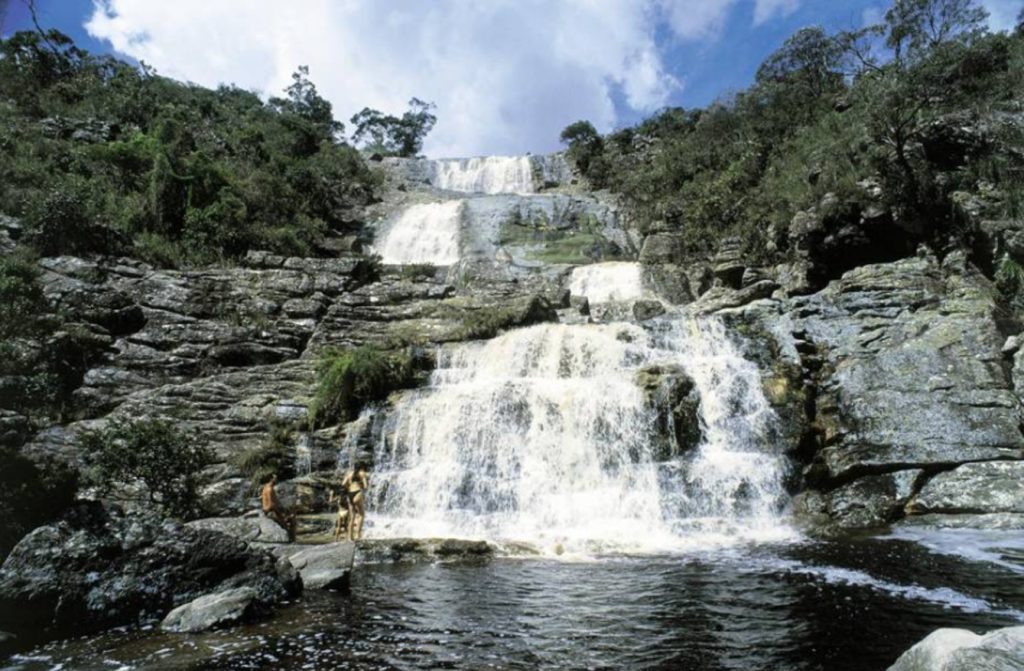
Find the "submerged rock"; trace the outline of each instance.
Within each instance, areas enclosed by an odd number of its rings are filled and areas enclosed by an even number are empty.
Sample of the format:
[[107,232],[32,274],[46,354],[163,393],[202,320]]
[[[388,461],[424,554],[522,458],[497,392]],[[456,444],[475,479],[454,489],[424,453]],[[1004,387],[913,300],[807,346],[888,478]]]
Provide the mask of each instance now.
[[982,636],[964,629],[944,628],[936,630],[904,653],[887,671],[1020,671],[1024,666],[1024,625],[996,630]]
[[290,564],[280,562],[269,553],[254,549],[244,542],[215,531],[195,528],[152,516],[128,516],[119,507],[90,502],[76,507],[62,521],[36,529],[20,542],[0,568],[0,628],[13,632],[28,643],[84,633],[165,615],[168,610],[203,595],[240,587],[252,589],[258,607],[266,608],[301,591],[301,582]]
[[356,547],[355,560],[360,564],[398,562],[409,562],[447,560],[452,561],[489,559],[495,554],[495,546],[485,541],[479,541],[456,539],[406,539],[371,539],[359,541]]
[[252,617],[257,608],[258,600],[256,591],[249,587],[240,587],[202,596],[174,609],[165,617],[160,626],[162,630],[180,633],[193,633],[238,623]]

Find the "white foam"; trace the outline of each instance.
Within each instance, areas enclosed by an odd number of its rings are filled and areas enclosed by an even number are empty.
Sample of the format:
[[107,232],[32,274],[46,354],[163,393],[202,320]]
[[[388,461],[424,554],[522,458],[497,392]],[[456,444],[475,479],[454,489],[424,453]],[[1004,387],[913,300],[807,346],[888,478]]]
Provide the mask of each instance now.
[[[540,547],[557,547],[580,552],[673,551],[716,546],[753,538],[779,540],[795,536],[779,519],[783,458],[761,440],[770,410],[762,394],[756,367],[744,361],[716,322],[701,320],[654,335],[635,325],[541,325],[517,330],[484,343],[464,344],[441,349],[430,388],[406,394],[391,414],[375,448],[375,485],[372,489],[373,536],[462,537],[525,541]],[[638,368],[655,363],[685,366],[701,392],[706,441],[695,454],[656,455],[657,410],[635,381]]]
[[456,264],[460,255],[459,251],[461,216],[463,200],[448,201],[413,205],[405,209],[387,229],[379,243],[375,245],[375,251],[381,256],[383,264],[400,265],[426,263],[441,266]]
[[643,295],[642,270],[639,263],[631,262],[604,262],[574,268],[570,276],[569,289],[573,295],[586,297],[591,304],[598,304],[616,301],[627,301],[640,299]]

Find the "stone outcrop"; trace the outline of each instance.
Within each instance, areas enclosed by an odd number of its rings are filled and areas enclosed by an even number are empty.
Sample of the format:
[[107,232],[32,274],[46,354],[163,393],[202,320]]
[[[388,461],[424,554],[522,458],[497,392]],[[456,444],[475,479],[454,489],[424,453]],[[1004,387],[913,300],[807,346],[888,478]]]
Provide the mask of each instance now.
[[240,587],[253,591],[251,613],[269,611],[278,600],[290,597],[301,591],[301,581],[290,563],[278,561],[272,554],[251,548],[247,543],[218,532],[190,527],[153,517],[125,515],[119,508],[88,502],[73,509],[62,521],[36,529],[20,542],[0,568],[0,629],[13,632],[26,642],[86,633],[102,628],[164,617],[170,609],[206,595]]
[[274,553],[285,558],[301,575],[304,589],[324,589],[328,590],[343,589],[348,587],[354,559],[356,544],[350,541],[341,541],[327,544],[305,547],[293,545],[276,547]]
[[257,592],[249,587],[238,587],[200,597],[171,611],[160,624],[162,630],[178,633],[193,633],[236,624],[252,617],[258,602]]
[[1018,671],[1024,667],[1024,626],[999,629],[984,635],[979,635],[965,629],[945,628],[936,630],[905,652],[887,671]]
[[1020,400],[1013,384],[1011,358],[1020,351],[1012,342],[1007,350],[1002,309],[994,286],[958,252],[940,262],[926,254],[889,263],[856,267],[816,293],[788,297],[774,293],[768,300],[743,295],[747,289],[714,288],[699,299],[693,309],[718,315],[746,337],[747,354],[760,365],[768,398],[776,409],[795,459],[806,464],[802,476],[793,482],[795,511],[807,519],[833,527],[870,528],[883,526],[910,515],[1017,514],[1022,503],[1017,477],[1024,454]]

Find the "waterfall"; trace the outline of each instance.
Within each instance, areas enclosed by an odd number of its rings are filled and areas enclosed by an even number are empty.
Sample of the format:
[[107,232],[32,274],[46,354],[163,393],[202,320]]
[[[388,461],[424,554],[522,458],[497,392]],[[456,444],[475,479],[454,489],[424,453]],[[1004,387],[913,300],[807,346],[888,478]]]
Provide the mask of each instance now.
[[569,284],[570,292],[574,295],[586,297],[591,304],[641,299],[643,292],[641,267],[639,263],[631,262],[606,262],[577,267],[571,273]]
[[403,210],[398,219],[390,225],[375,248],[385,264],[394,265],[426,263],[442,266],[456,264],[459,259],[460,226],[463,200],[413,205]]
[[532,162],[528,156],[511,157],[489,156],[466,159],[437,160],[433,162],[433,186],[442,189],[472,193],[497,194],[501,193],[520,194],[535,192]]
[[[371,494],[375,536],[455,536],[518,540],[575,549],[663,549],[778,533],[785,459],[765,437],[773,415],[764,399],[755,367],[744,361],[717,321],[690,321],[653,333],[631,324],[585,325],[547,324],[516,330],[484,343],[462,344],[441,349],[429,388],[408,393],[396,405],[374,447],[374,483]],[[657,408],[635,381],[638,370],[651,365],[682,365],[700,391],[705,440],[693,453],[657,456]]]

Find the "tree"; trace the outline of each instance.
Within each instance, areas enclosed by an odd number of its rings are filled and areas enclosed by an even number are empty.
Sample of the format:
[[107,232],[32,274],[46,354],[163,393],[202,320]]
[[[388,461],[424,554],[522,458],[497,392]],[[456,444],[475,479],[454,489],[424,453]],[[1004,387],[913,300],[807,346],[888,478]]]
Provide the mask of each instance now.
[[430,111],[436,108],[433,103],[428,103],[414,97],[409,102],[409,108],[400,118],[392,115],[386,115],[375,109],[365,108],[351,118],[351,122],[355,127],[352,138],[355,143],[362,143],[363,148],[368,151],[385,155],[408,157],[416,156],[421,150],[423,141],[436,124],[436,116]]
[[304,65],[299,67],[292,75],[292,84],[285,89],[286,98],[271,98],[269,103],[283,112],[292,114],[306,121],[323,130],[327,136],[332,138],[340,136],[344,131],[344,125],[333,118],[332,106],[330,102],[320,96],[314,83],[308,79],[309,67]]
[[568,125],[560,134],[560,141],[568,145],[567,156],[581,173],[593,182],[602,182],[602,173],[600,159],[604,150],[604,142],[594,126],[589,121],[581,120]]
[[155,419],[142,420],[112,420],[104,428],[83,432],[79,438],[84,457],[88,482],[105,494],[129,500],[143,499],[169,514],[187,519],[201,513],[197,496],[203,470],[213,462],[213,453],[199,437],[181,432],[170,421]]
[[885,14],[885,24],[887,29],[886,44],[893,52],[895,60],[899,62],[906,58],[914,59],[919,58],[936,46],[954,40],[970,41],[985,31],[986,9],[976,6],[974,0],[895,0],[892,6]]

